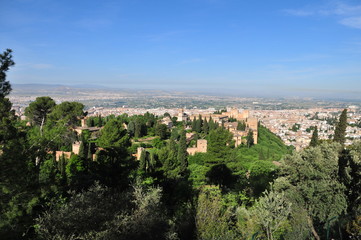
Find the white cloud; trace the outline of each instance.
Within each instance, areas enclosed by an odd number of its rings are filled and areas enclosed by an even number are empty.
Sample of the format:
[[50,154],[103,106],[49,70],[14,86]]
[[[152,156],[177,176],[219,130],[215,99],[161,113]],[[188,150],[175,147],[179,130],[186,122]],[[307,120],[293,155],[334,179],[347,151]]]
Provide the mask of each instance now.
[[345,18],[340,21],[340,23],[344,25],[349,27],[361,29],[361,16],[359,17],[355,17]]
[[287,9],[282,11],[289,15],[297,16],[302,17],[313,16],[317,15],[318,16],[334,16],[339,18],[338,22],[343,25],[348,27],[361,29],[361,5],[349,5],[342,2],[337,2],[331,5],[320,7],[307,8],[299,9]]

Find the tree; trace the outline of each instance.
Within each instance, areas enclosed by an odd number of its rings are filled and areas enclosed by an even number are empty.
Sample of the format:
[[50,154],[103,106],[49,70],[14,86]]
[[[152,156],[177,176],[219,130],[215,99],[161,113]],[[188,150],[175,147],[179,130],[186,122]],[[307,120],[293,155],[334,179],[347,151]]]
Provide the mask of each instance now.
[[203,123],[203,125],[202,130],[204,134],[208,134],[209,130],[209,125],[206,119],[205,119]]
[[341,114],[338,122],[335,129],[334,138],[333,140],[343,145],[345,142],[346,131],[347,125],[347,109],[344,109]]
[[253,131],[254,130],[250,129],[247,135],[247,147],[249,148],[254,145]]
[[222,210],[222,198],[221,191],[218,186],[203,186],[200,191],[198,199],[196,214],[196,227],[198,239],[210,240],[219,239],[240,239],[235,236],[235,232],[230,230],[228,223],[230,215],[229,212]]
[[196,131],[196,127],[197,121],[195,115],[192,122],[192,131]]
[[209,119],[208,126],[209,124],[209,133],[212,129],[213,130],[216,128],[216,124],[212,118],[211,116]]
[[168,129],[166,125],[164,124],[157,124],[155,127],[155,134],[160,137],[161,140],[163,140],[167,138],[168,134]]
[[347,207],[347,199],[344,193],[345,187],[338,179],[338,154],[341,147],[338,143],[326,144],[326,143],[316,147],[306,149],[300,152],[295,152],[291,155],[286,156],[284,163],[281,167],[281,173],[279,178],[275,181],[274,188],[277,191],[284,191],[287,199],[292,203],[295,208],[305,211],[306,215],[306,221],[310,231],[316,239],[321,239],[320,234],[326,226],[327,221],[336,216],[339,216],[344,213]]
[[178,162],[180,166],[180,169],[181,173],[184,173],[187,168],[188,164],[187,159],[188,152],[187,154],[186,134],[184,130],[181,133],[179,142],[177,158]]
[[112,119],[106,123],[104,127],[101,131],[100,136],[98,139],[97,144],[99,147],[103,148],[112,153],[113,156],[122,157],[126,156],[127,154],[127,149],[130,145],[130,140],[127,134],[126,130],[123,129],[122,124],[122,123],[115,119]]
[[318,131],[317,126],[315,126],[312,136],[310,143],[310,146],[313,147],[317,146],[318,144]]
[[209,132],[208,139],[207,152],[214,157],[221,163],[225,161],[228,157],[230,146],[229,146],[232,140],[232,134],[227,130],[222,128],[218,128]]
[[238,121],[237,124],[238,122],[237,126],[237,130],[241,131],[245,131],[246,127],[246,125],[244,121]]
[[39,204],[39,198],[35,195],[38,181],[36,174],[35,160],[33,157],[33,153],[28,144],[23,129],[16,127],[16,119],[15,112],[11,109],[12,105],[8,98],[4,98],[11,92],[11,85],[6,79],[6,73],[14,63],[12,59],[11,50],[7,49],[3,54],[0,54],[0,167],[1,171],[0,178],[0,235],[2,239],[17,239],[29,237],[25,233],[28,228],[33,224],[32,219],[34,212],[34,207]]
[[358,238],[355,237],[361,235],[361,160],[361,142],[356,142],[348,148],[341,151],[339,158],[339,176],[340,180],[346,187],[346,193],[348,205],[348,209],[347,211],[348,217],[346,225],[346,230],[350,236],[354,236],[353,240]]
[[255,205],[253,212],[256,216],[260,225],[261,225],[262,229],[266,234],[268,240],[272,240],[277,232],[279,235],[282,234],[282,226],[286,225],[288,221],[288,218],[291,212],[291,207],[292,203],[288,202],[285,196],[284,192],[279,192],[281,193],[276,192],[271,189],[271,191],[266,190],[263,194],[263,196],[259,198]]
[[203,121],[201,115],[199,115],[198,119],[196,121],[195,126],[195,130],[197,133],[201,133],[202,129],[202,125]]
[[141,153],[139,163],[139,169],[142,171],[146,172],[147,170],[148,165],[147,162],[147,152],[145,150],[141,151]]
[[48,114],[50,114],[53,109],[56,105],[55,101],[52,98],[48,97],[37,97],[35,101],[29,104],[29,105],[25,110],[25,114],[33,124],[37,125],[42,127],[45,124]]
[[49,120],[53,121],[54,122],[60,122],[67,126],[74,126],[79,125],[80,121],[79,120],[80,118],[85,116],[87,114],[82,110],[84,109],[84,105],[82,103],[65,101],[60,104],[55,106],[53,110],[49,116]]
[[16,64],[14,62],[12,59],[12,51],[11,49],[7,49],[1,54],[0,55],[0,98],[8,95],[12,89],[11,88],[11,84],[7,81],[6,80],[6,73],[9,69],[11,67]]
[[69,200],[65,203],[59,206],[55,206],[42,214],[36,220],[36,232],[39,239],[87,239],[91,240],[102,239],[114,239],[125,240],[130,239],[139,240],[143,239],[166,240],[168,234],[177,235],[171,230],[161,203],[162,192],[162,188],[142,188],[138,182],[130,190],[121,192],[112,190],[97,183],[88,190],[78,193],[72,193]]

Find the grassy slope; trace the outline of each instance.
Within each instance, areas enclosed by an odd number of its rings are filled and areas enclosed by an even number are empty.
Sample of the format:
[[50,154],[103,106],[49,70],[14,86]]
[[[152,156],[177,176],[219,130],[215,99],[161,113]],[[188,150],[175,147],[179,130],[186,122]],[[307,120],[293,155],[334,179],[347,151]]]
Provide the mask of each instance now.
[[[292,148],[286,146],[281,139],[264,127],[260,125],[259,130],[258,144],[248,148],[245,146],[240,146],[237,148],[232,150],[227,166],[237,175],[239,174],[243,175],[248,170],[260,174],[275,170],[276,166],[271,162],[280,160],[284,155],[291,152]],[[205,182],[204,174],[210,169],[204,165],[205,160],[210,157],[212,157],[207,154],[200,153],[189,157],[189,169],[191,172],[191,179],[196,182],[196,185],[200,185]]]

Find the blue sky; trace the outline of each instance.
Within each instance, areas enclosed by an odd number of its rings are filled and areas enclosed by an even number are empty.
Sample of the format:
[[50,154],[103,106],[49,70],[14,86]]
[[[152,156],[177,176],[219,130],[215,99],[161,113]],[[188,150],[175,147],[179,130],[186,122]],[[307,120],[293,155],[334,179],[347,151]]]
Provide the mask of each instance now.
[[10,70],[8,80],[14,83],[83,84],[87,83],[119,88],[187,89],[236,92],[240,95],[271,96],[296,95],[303,96],[328,96],[357,97],[361,96],[361,1],[305,1],[267,0],[259,1],[223,0],[137,0],[98,1],[13,0],[1,2],[0,27],[0,50],[13,49],[16,66]]

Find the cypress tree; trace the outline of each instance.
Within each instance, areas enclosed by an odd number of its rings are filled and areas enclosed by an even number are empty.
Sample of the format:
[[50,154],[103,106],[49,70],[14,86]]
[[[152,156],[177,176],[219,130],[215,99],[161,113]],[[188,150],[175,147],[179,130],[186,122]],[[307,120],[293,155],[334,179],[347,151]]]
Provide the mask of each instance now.
[[205,119],[203,123],[203,128],[202,126],[203,133],[208,134],[209,129],[209,125],[206,119]]
[[198,133],[201,133],[202,129],[202,120],[200,114],[199,117],[196,121],[195,127],[195,131]]
[[147,162],[146,155],[147,155],[145,150],[144,149],[141,153],[139,163],[139,169],[145,171],[146,171],[147,166]]
[[99,113],[98,118],[97,125],[98,127],[102,127],[103,124],[101,115]]
[[94,120],[92,117],[88,119],[90,120],[87,121],[87,125],[90,127],[94,127],[95,126],[94,121]]
[[80,142],[78,157],[79,155],[79,159],[80,158],[84,160],[85,158],[86,160],[87,152],[87,146],[85,144],[84,138],[82,138]]
[[187,161],[187,149],[186,138],[186,134],[184,130],[183,130],[181,134],[178,149],[177,160],[180,167],[180,169],[181,173],[185,172],[186,169],[188,164]]
[[192,131],[196,131],[196,120],[197,122],[196,117],[194,117],[192,123]]
[[346,139],[345,138],[346,134],[347,122],[347,109],[344,109],[340,116],[340,117],[335,129],[334,137],[333,141],[343,144],[344,144]]
[[310,146],[313,147],[314,147],[318,145],[318,130],[316,125],[315,128],[316,129],[314,129],[312,137],[310,142]]
[[87,159],[91,161],[93,160],[92,148],[91,143],[88,144]]
[[247,136],[247,147],[249,148],[253,145],[254,145],[253,131],[250,129]]
[[215,128],[215,123],[212,118],[211,116],[208,123],[209,127],[209,131],[216,129]]

